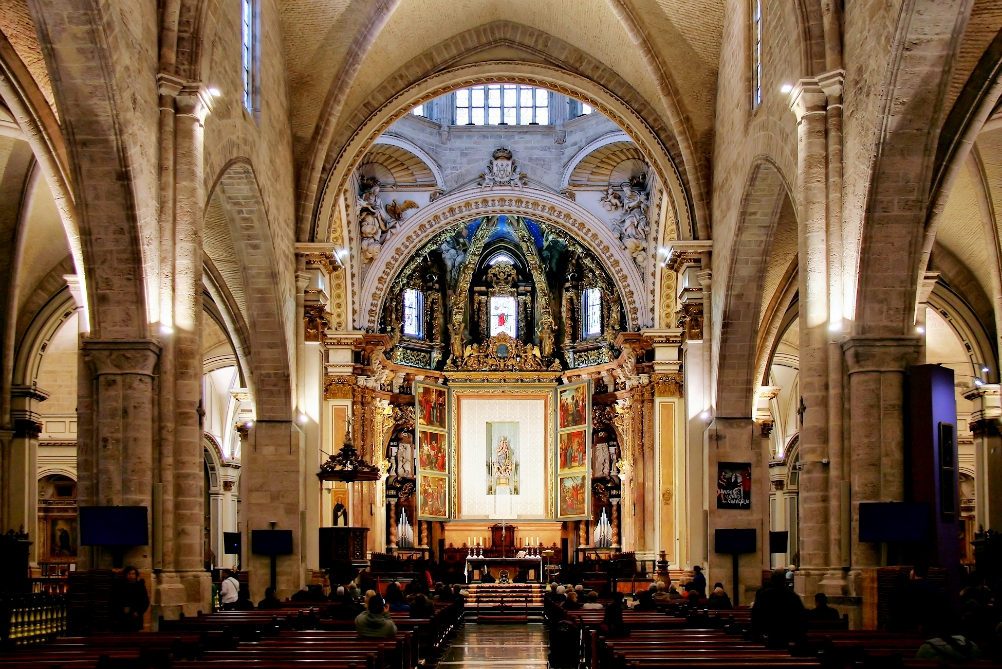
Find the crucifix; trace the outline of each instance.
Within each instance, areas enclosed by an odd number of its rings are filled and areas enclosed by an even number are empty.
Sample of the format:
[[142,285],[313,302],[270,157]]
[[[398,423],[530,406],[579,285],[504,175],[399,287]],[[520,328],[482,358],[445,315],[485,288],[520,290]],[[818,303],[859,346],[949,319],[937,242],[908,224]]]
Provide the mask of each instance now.
[[506,544],[505,540],[506,534],[506,524],[504,520],[502,520],[502,532],[501,539],[502,537],[501,545],[502,553],[501,557],[506,557]]
[[799,402],[799,405],[797,409],[797,413],[799,418],[800,426],[803,427],[804,416],[806,412],[807,408],[803,398],[801,395]]

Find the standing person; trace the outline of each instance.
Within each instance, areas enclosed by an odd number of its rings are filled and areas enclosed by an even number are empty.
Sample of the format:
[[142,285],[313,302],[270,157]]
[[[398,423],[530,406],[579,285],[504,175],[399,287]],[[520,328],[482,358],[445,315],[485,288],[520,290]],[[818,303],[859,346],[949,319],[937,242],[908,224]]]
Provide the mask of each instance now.
[[705,576],[702,572],[701,566],[697,565],[693,567],[694,575],[692,582],[694,588],[699,594],[701,598],[706,596],[706,587],[707,585]]
[[224,569],[222,572],[223,579],[220,590],[220,602],[224,610],[233,610],[235,604],[239,598],[239,591],[240,587],[239,582],[234,573],[229,569]]
[[135,632],[143,630],[143,615],[149,607],[149,599],[144,580],[140,579],[138,571],[135,567],[129,566],[124,570],[122,582],[118,586],[114,605],[113,614],[119,627],[123,631]]

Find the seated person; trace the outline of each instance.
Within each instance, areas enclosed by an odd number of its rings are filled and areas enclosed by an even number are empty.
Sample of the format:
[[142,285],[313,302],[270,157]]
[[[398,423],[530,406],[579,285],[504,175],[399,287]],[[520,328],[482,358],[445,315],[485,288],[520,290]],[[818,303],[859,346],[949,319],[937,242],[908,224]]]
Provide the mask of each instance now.
[[667,604],[670,600],[669,594],[666,589],[666,584],[662,581],[658,581],[656,584],[656,591],[654,592],[653,599],[656,604],[659,605]]
[[313,598],[311,594],[308,589],[304,587],[304,588],[296,592],[290,597],[290,601],[297,602],[306,602],[313,601]]
[[808,621],[836,621],[840,620],[839,612],[835,609],[828,606],[826,594],[818,592],[814,597],[815,607],[807,612]]
[[630,635],[623,620],[623,609],[621,603],[621,598],[616,598],[611,605],[606,607],[603,620],[598,629],[600,635],[611,638],[627,636]]
[[254,610],[254,605],[250,598],[249,588],[245,586],[242,586],[239,592],[239,598],[232,606],[232,610]]
[[418,593],[410,603],[409,617],[422,619],[435,617],[435,604],[422,593]]
[[391,583],[386,590],[386,603],[388,604],[390,612],[409,612],[410,607],[406,602],[402,591],[397,583]]
[[332,593],[332,602],[327,612],[330,617],[335,620],[353,620],[365,609],[356,603],[347,592],[344,587],[338,587],[335,593]]
[[561,585],[556,587],[556,592],[552,599],[556,604],[561,605],[565,601],[567,597],[565,593],[566,591],[565,587]]
[[679,592],[677,587],[673,583],[670,587],[668,592],[669,600],[673,602],[678,602],[683,599],[683,595]]
[[567,593],[566,598],[562,605],[564,610],[574,610],[581,609],[583,605],[578,602],[577,591],[572,590]]
[[654,600],[654,594],[656,590],[656,584],[652,582],[648,587],[648,589],[638,594],[636,598],[636,605],[634,606],[634,610],[639,611],[652,611],[657,609],[657,605]]
[[274,588],[268,587],[265,591],[265,598],[260,601],[257,606],[258,609],[278,609],[282,607],[282,603],[277,596]]
[[726,610],[732,608],[732,604],[728,596],[722,587],[722,584],[717,583],[710,595],[707,606],[708,609],[717,610]]
[[377,594],[368,599],[367,608],[355,618],[356,631],[359,637],[368,638],[375,638],[396,637],[397,628],[390,615],[388,606]]
[[583,604],[581,608],[586,609],[603,609],[605,608],[602,604],[598,602],[598,592],[592,591],[587,594],[587,602]]

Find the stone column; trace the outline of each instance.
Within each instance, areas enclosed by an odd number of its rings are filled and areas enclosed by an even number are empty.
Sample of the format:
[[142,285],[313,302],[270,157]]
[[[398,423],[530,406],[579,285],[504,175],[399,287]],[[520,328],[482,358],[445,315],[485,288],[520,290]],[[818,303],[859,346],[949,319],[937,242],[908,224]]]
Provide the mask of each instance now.
[[48,399],[49,393],[35,386],[13,385],[11,389],[11,414],[14,438],[10,441],[8,479],[4,488],[8,493],[9,524],[12,529],[24,528],[32,542],[29,552],[31,564],[37,563],[37,553],[40,543],[38,535],[38,440],[42,430],[41,417],[36,410],[37,404]]
[[800,436],[800,460],[803,467],[800,480],[801,566],[811,588],[816,584],[810,581],[816,575],[820,581],[829,565],[829,485],[828,422],[829,408],[828,385],[829,370],[828,361],[829,321],[828,298],[827,196],[826,95],[816,80],[804,79],[795,86],[791,96],[791,107],[797,117],[798,137],[798,169],[796,191],[799,237],[800,382],[801,400],[806,409],[802,414]]
[[611,530],[611,547],[616,548],[620,548],[620,528],[619,524],[620,520],[620,501],[617,497],[610,500],[611,508],[611,516],[610,520]]
[[[78,432],[78,466],[79,486],[85,490],[84,503],[101,506],[123,505],[152,507],[154,449],[153,444],[155,406],[154,389],[154,372],[161,349],[157,342],[150,340],[107,340],[84,339],[81,347],[85,373],[82,382],[91,388],[78,409],[81,423],[89,425],[88,433]],[[107,549],[82,547],[78,557],[79,569],[110,568],[113,562],[111,553]],[[151,546],[136,546],[125,552],[124,561],[143,572],[152,568]]]
[[963,396],[974,404],[970,425],[974,438],[975,451],[976,483],[976,524],[984,528],[999,531],[1002,527],[1002,432],[1000,432],[1000,420],[1002,420],[1002,396],[1000,396],[1000,384],[985,384],[965,392]]
[[[202,318],[203,214],[205,206],[203,167],[204,121],[210,109],[210,98],[204,87],[192,85],[183,87],[175,97],[174,154],[174,233],[173,332],[166,337],[168,367],[173,366],[173,410],[167,417],[173,424],[172,459],[162,458],[162,470],[172,478],[172,486],[164,482],[164,498],[172,497],[173,507],[164,530],[165,543],[173,549],[166,553],[160,578],[163,613],[170,618],[179,613],[193,615],[210,609],[211,582],[203,567],[204,494],[202,430],[200,414],[203,369],[202,360]],[[163,375],[164,385],[171,386],[171,377]]]
[[917,337],[877,337],[853,336],[842,342],[848,371],[850,404],[851,502],[851,543],[852,564],[849,576],[851,585],[859,595],[859,568],[880,566],[880,545],[858,542],[859,504],[865,501],[904,501],[904,385],[906,368],[914,363],[919,354],[920,343]]

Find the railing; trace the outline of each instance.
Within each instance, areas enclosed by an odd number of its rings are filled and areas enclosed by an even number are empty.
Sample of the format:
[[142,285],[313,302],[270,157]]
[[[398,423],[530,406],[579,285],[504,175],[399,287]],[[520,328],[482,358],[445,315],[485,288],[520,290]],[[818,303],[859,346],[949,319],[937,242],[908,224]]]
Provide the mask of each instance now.
[[24,645],[44,643],[66,632],[67,616],[65,597],[58,595],[33,593],[31,594],[0,595],[0,641],[5,645]]

